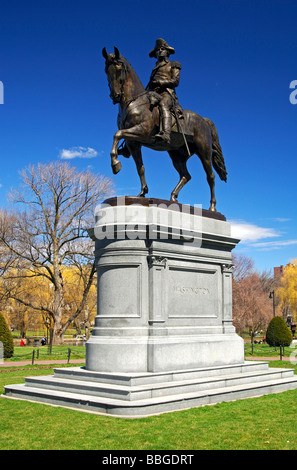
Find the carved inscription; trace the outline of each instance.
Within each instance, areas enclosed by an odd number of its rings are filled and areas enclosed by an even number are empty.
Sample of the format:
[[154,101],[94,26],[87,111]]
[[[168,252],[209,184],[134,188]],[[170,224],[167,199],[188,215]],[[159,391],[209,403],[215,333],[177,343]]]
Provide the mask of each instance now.
[[202,295],[208,295],[210,294],[209,289],[202,287],[187,287],[175,285],[173,287],[174,292],[181,294],[185,294]]
[[168,318],[216,318],[218,315],[218,284],[219,274],[217,269],[193,267],[185,266],[181,265],[175,266],[169,266],[168,287]]

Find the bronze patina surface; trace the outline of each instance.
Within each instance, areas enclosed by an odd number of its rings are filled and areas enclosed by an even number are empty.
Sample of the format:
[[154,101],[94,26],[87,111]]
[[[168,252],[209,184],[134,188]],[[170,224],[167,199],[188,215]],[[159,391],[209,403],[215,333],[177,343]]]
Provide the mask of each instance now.
[[[108,205],[113,207],[118,205],[120,199],[120,203],[127,206],[132,205],[141,205],[147,207],[151,206],[164,207],[168,208],[170,210],[174,210],[182,212],[185,207],[185,205],[167,200],[156,198],[149,198],[130,196],[124,196],[120,198],[116,197],[112,197],[107,199],[103,201],[103,205]],[[226,217],[222,214],[216,211],[211,211],[203,209],[198,210],[193,206],[188,206],[187,204],[186,208],[189,214],[193,214],[199,211],[201,212],[202,217],[213,218],[213,219],[226,221]]]
[[[105,60],[105,71],[107,75],[111,98],[114,104],[119,104],[118,123],[119,130],[114,134],[113,143],[111,151],[111,162],[114,175],[120,171],[121,165],[117,155],[122,155],[127,158],[131,155],[135,162],[140,180],[141,186],[140,197],[144,197],[148,193],[148,189],[142,157],[141,148],[143,146],[160,151],[167,151],[180,178],[178,183],[172,191],[170,201],[176,202],[180,191],[191,178],[186,165],[188,159],[195,154],[200,158],[205,171],[211,194],[209,211],[216,212],[215,179],[214,169],[223,181],[227,181],[227,173],[216,127],[210,119],[201,117],[195,112],[181,109],[174,89],[179,85],[181,65],[178,61],[173,62],[169,61],[169,56],[175,52],[174,48],[168,45],[164,39],[157,39],[154,49],[148,54],[158,60],[153,70],[147,88],[143,86],[135,71],[130,64],[120,53],[118,49],[114,47],[114,53],[108,54],[104,47],[102,53]],[[118,147],[122,139],[124,139],[124,147]]]

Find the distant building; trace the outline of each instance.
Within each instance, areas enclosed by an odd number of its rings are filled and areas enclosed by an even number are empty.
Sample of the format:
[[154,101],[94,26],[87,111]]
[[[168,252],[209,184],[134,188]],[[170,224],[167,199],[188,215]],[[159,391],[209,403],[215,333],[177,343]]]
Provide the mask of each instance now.
[[274,279],[277,280],[278,280],[283,276],[284,272],[285,269],[283,265],[282,265],[278,267],[274,267]]

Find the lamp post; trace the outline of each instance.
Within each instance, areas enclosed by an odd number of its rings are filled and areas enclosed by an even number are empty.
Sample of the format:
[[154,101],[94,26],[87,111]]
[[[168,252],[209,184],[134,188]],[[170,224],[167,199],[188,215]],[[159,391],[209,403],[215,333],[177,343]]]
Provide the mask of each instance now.
[[272,291],[271,291],[269,296],[270,300],[272,297],[273,301],[273,315],[275,318],[275,294],[274,290]]
[[49,320],[50,319],[46,318],[46,330],[47,328],[46,336],[47,334],[46,344],[48,344],[48,340],[49,326]]

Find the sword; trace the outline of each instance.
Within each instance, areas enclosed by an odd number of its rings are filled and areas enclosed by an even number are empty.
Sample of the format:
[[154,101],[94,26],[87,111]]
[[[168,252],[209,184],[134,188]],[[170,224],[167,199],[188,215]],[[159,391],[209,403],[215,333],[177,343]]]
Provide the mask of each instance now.
[[190,153],[187,141],[183,130],[183,126],[179,123],[179,120],[176,111],[175,107],[174,110],[174,112],[178,129],[181,131],[185,144],[187,151],[189,159],[191,157],[191,153]]

